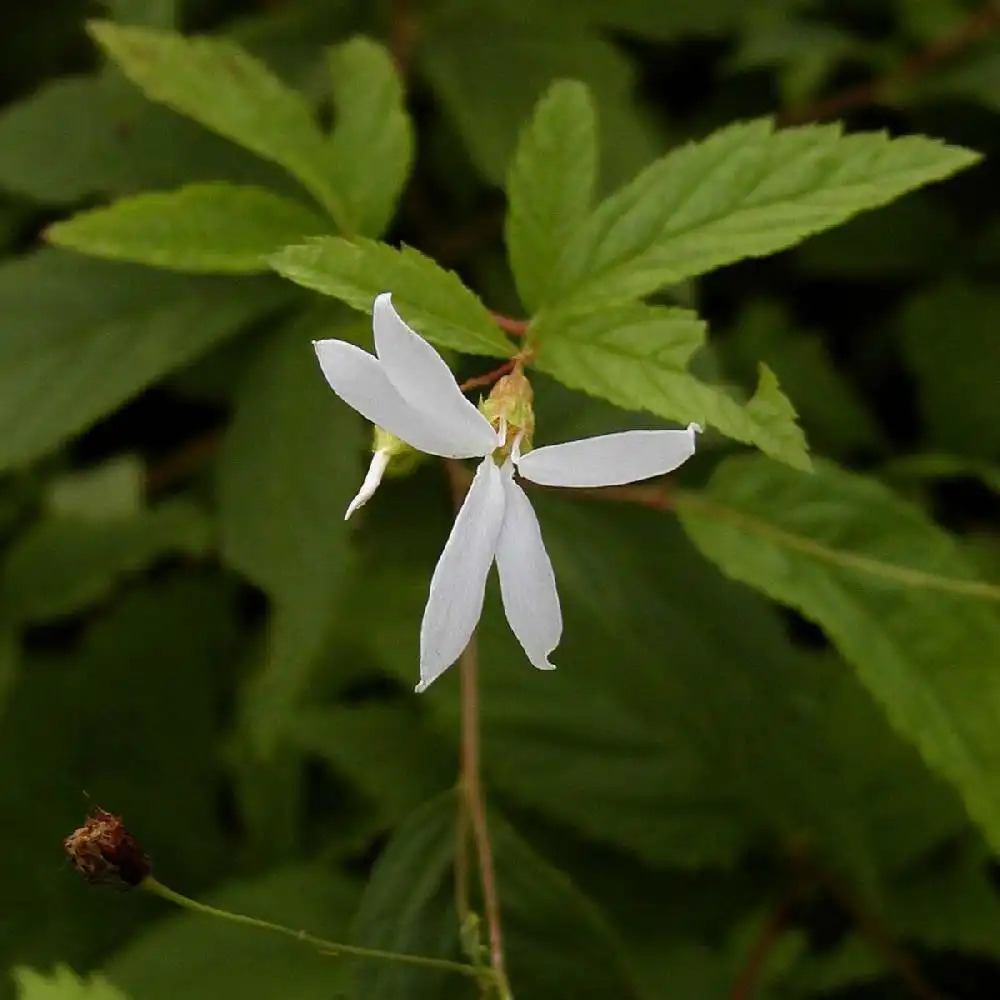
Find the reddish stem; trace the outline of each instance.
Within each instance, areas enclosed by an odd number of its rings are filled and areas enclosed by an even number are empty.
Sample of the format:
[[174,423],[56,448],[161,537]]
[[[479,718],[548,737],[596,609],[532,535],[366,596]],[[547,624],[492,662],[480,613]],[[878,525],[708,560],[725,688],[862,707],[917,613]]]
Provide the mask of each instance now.
[[777,117],[781,125],[788,125],[829,119],[888,100],[895,91],[965,51],[1000,28],[1000,4],[992,1],[972,14],[952,32],[937,40],[907,59],[894,71],[887,76],[857,85],[830,97],[802,107],[789,109]]
[[770,956],[787,929],[788,923],[798,892],[792,892],[779,902],[765,922],[752,946],[730,995],[730,1000],[751,1000]]
[[526,334],[528,330],[530,321],[526,320],[518,320],[496,312],[491,311],[490,315],[500,328],[506,332],[514,336],[522,336]]
[[495,369],[481,376],[474,377],[467,380],[460,385],[461,391],[466,391],[472,388],[478,387],[482,387],[491,385],[503,376],[510,373],[518,363],[519,358],[514,358],[509,360]]

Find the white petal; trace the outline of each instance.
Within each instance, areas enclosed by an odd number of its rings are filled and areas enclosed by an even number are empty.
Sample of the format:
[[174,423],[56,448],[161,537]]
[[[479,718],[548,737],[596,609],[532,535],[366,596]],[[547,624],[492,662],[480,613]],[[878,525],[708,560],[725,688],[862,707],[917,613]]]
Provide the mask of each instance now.
[[496,558],[504,608],[509,624],[532,664],[539,669],[555,669],[548,657],[558,644],[562,633],[562,618],[553,570],[543,542],[537,518],[525,493],[508,473],[504,478],[505,503],[504,518],[497,545]]
[[457,458],[473,457],[483,454],[478,446],[471,449],[460,434],[453,433],[453,428],[442,422],[428,420],[405,401],[392,384],[376,358],[352,344],[337,340],[321,340],[313,343],[324,375],[337,395],[374,424],[385,429],[416,449],[434,455]]
[[523,457],[514,456],[518,471],[524,478],[541,485],[569,487],[592,487],[620,485],[664,474],[678,467],[694,453],[697,425],[692,424],[684,430],[631,431],[601,436],[535,449]]
[[459,442],[467,455],[485,456],[498,446],[495,432],[488,421],[462,393],[450,369],[434,348],[407,325],[392,306],[390,293],[382,293],[376,298],[373,308],[373,327],[376,352],[385,372],[402,397],[427,418],[448,427],[449,433]]
[[374,494],[379,486],[390,458],[389,452],[384,449],[379,449],[374,454],[362,485],[358,493],[350,503],[344,516],[345,521],[349,519],[353,513],[367,502]]
[[493,561],[504,512],[504,492],[500,470],[491,458],[486,458],[479,467],[435,569],[421,627],[420,648],[420,681],[416,689],[420,693],[458,658],[470,639],[482,611],[486,579]]

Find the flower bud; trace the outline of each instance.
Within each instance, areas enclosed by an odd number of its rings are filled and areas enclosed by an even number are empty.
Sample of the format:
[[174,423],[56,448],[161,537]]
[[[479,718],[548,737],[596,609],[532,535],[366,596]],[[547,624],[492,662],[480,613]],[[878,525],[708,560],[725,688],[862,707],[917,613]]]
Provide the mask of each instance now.
[[129,888],[138,886],[151,872],[150,862],[137,841],[125,828],[121,817],[97,807],[82,825],[64,840],[64,850],[76,869],[88,882],[114,884]]
[[514,370],[499,379],[495,384],[489,396],[480,405],[480,409],[495,427],[506,426],[507,430],[505,449],[509,449],[513,441],[520,436],[521,451],[527,451],[530,447],[534,429],[533,392],[531,385],[519,364]]

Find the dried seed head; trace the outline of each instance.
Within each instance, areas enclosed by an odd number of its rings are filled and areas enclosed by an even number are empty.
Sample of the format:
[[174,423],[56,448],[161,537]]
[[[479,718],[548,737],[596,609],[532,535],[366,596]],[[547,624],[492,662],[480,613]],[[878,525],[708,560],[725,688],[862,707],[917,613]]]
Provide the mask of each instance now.
[[114,884],[126,887],[137,887],[150,873],[151,867],[149,860],[132,834],[127,831],[120,817],[97,807],[83,825],[64,840],[64,849],[76,869],[88,882]]

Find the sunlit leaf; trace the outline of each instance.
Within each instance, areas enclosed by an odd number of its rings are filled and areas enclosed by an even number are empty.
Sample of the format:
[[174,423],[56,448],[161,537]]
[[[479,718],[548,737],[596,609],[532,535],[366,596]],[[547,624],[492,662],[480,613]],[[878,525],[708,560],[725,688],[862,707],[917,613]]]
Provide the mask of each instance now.
[[135,195],[106,207],[92,209],[49,227],[45,237],[53,244],[95,256],[191,272],[248,273],[268,270],[267,256],[283,246],[324,232],[329,226],[303,205],[261,188],[216,183],[191,185],[176,191]]

